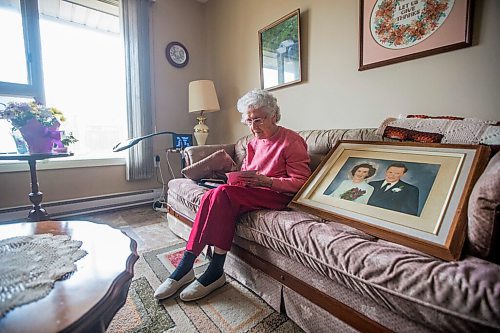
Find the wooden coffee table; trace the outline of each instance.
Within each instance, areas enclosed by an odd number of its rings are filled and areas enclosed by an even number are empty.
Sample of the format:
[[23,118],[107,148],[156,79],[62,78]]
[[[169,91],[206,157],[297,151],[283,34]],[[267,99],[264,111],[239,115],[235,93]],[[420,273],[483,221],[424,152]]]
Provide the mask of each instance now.
[[118,230],[106,225],[83,221],[46,221],[42,222],[18,223],[0,225],[0,239],[18,236],[49,233],[56,235],[69,235],[72,239],[82,241],[82,249],[88,252],[86,256],[76,262],[77,269],[68,279],[56,282],[50,293],[45,297],[39,300],[13,309],[0,319],[0,332],[63,332],[104,332],[115,314],[126,302],[127,295],[133,275],[133,267],[138,257],[136,250],[137,243]]

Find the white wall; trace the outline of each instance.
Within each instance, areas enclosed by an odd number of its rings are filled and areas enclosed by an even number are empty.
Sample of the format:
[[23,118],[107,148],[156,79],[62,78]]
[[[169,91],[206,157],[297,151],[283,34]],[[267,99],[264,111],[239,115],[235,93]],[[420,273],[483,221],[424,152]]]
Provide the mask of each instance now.
[[473,28],[474,34],[472,47],[449,52],[360,72],[358,70],[358,1],[348,0],[251,0],[212,0],[208,2],[209,51],[211,56],[208,69],[217,86],[222,109],[212,120],[213,135],[221,142],[232,142],[237,138],[248,133],[246,128],[240,124],[235,105],[238,98],[248,90],[260,86],[258,50],[258,30],[299,7],[301,12],[303,71],[304,79],[301,84],[285,87],[274,91],[282,110],[282,124],[295,130],[314,129],[376,127],[387,117],[404,114],[452,115],[500,120],[500,46],[498,35],[500,28],[500,0],[476,1]]
[[[222,111],[208,114],[208,124],[211,130],[207,143],[230,142],[248,133],[248,129],[239,122],[240,117],[235,108],[236,100],[247,91],[260,85],[257,31],[298,7],[301,11],[302,47],[304,83],[274,90],[282,109],[282,124],[295,130],[361,127],[377,127],[385,117],[406,113],[446,114],[500,120],[500,45],[498,37],[500,30],[500,0],[476,0],[474,23],[474,43],[472,47],[366,71],[358,73],[358,0],[211,0],[204,4],[194,0],[157,0],[153,5],[152,29],[153,103],[155,109],[157,130],[167,130],[190,133],[196,122],[195,115],[188,114],[188,82],[199,79],[214,79]],[[39,171],[38,176],[41,189],[44,193],[44,202],[77,198],[161,187],[155,180],[132,182],[125,181],[125,166]],[[0,173],[0,208],[29,204],[27,197],[29,190],[29,172],[24,172]],[[179,41],[189,49],[190,61],[184,69],[173,68],[165,58],[165,47],[171,41]],[[154,152],[162,157],[163,173],[167,181],[168,176],[164,156],[170,142],[165,136],[154,139]]]

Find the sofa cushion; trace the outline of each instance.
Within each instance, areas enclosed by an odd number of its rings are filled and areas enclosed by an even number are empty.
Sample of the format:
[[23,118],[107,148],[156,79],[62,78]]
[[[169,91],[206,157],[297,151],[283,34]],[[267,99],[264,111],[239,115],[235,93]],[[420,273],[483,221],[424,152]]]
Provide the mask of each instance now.
[[197,185],[195,181],[183,178],[179,178],[177,179],[173,179],[168,182],[167,204],[178,213],[193,221],[200,204],[201,198],[208,188]]
[[188,147],[184,150],[183,159],[187,166],[193,164],[222,149],[226,151],[230,157],[234,157],[234,144],[213,144],[215,145],[192,146]]
[[408,129],[404,128],[400,128],[391,126],[387,126],[384,131],[383,136],[389,138],[405,141],[410,141],[426,143],[438,143],[442,141],[443,135],[438,133],[422,132]]
[[204,178],[222,178],[225,172],[233,171],[235,167],[235,163],[229,154],[223,149],[221,149],[206,157],[182,169],[181,172],[184,176],[190,179],[197,180]]
[[441,260],[404,246],[374,238],[362,232],[339,223],[322,221],[297,212],[279,212],[262,210],[243,215],[237,226],[237,235],[284,255],[352,290],[361,294],[397,313],[436,331],[459,332],[486,332],[500,330],[500,266],[471,256],[455,262],[448,262]]
[[469,200],[468,213],[468,247],[471,254],[500,263],[500,257],[500,176],[500,153],[496,153],[489,163],[485,170],[476,183],[473,189]]

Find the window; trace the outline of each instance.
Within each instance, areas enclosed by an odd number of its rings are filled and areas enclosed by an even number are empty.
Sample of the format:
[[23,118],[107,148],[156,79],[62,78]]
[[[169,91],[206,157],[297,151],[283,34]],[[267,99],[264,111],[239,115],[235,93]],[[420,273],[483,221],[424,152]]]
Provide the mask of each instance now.
[[[120,33],[119,0],[0,0],[0,38],[2,45],[8,45],[12,52],[5,52],[6,48],[0,53],[0,102],[4,103],[20,97],[31,98],[61,110],[67,119],[62,128],[72,132],[80,141],[70,147],[78,159],[113,158],[126,156],[112,152],[112,147],[127,136],[125,84],[125,72],[123,39]],[[14,141],[6,131],[5,121],[0,126],[0,152],[12,151]],[[25,31],[21,24],[25,21]]]

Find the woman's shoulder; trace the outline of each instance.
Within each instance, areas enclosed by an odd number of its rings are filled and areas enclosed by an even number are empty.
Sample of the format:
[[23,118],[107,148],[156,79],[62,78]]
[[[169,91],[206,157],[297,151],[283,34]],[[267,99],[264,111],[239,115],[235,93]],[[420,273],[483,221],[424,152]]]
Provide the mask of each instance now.
[[295,131],[286,127],[280,126],[280,130],[282,131],[282,135],[286,135],[292,137],[302,137],[298,134],[299,133]]
[[296,131],[289,129],[285,127],[281,127],[281,136],[290,142],[294,142],[297,141],[305,143],[305,141],[303,137],[298,133]]

